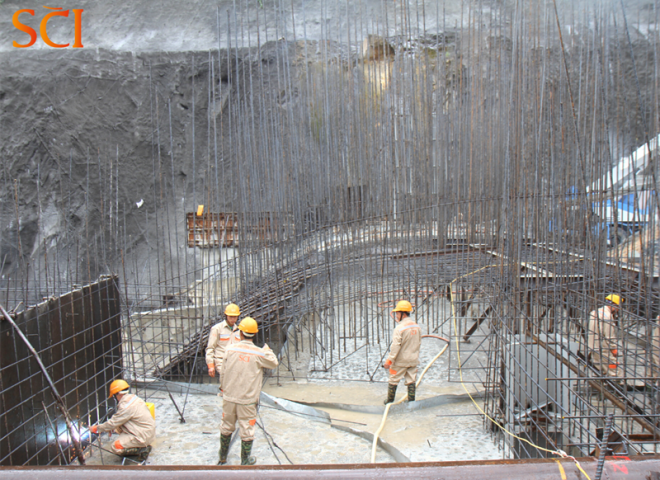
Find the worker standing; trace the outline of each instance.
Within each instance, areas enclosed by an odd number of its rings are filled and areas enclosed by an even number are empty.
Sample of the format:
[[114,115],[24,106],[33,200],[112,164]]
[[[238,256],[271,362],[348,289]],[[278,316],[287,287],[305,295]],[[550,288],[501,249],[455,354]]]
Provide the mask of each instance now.
[[109,398],[115,397],[117,404],[117,411],[107,422],[93,426],[89,429],[91,433],[107,432],[111,435],[113,431],[119,434],[118,439],[111,445],[111,451],[120,456],[138,456],[138,462],[144,462],[151,451],[151,444],[155,438],[155,421],[144,401],[136,395],[129,393],[129,384],[122,379],[111,382],[109,390]]
[[270,369],[278,366],[278,359],[266,343],[262,349],[253,344],[253,338],[258,331],[257,322],[250,317],[246,317],[241,321],[239,326],[241,341],[228,347],[225,353],[222,371],[223,409],[221,431],[221,443],[219,464],[226,464],[230,440],[238,421],[240,429],[241,443],[241,465],[252,465],[256,463],[256,457],[250,456],[252,448],[257,414],[257,405],[261,390],[263,378],[263,368]]
[[408,401],[415,401],[417,369],[421,344],[421,329],[410,315],[412,311],[412,306],[410,302],[403,300],[398,302],[393,312],[395,320],[398,324],[394,330],[390,353],[382,368],[389,368],[390,373],[387,398],[384,403],[393,403],[399,381],[405,377],[405,384],[408,388]]
[[603,375],[616,377],[622,375],[622,371],[618,361],[619,351],[617,334],[618,330],[618,325],[619,309],[624,300],[619,295],[611,294],[606,297],[606,305],[598,309],[591,312],[589,319],[587,337],[587,344],[589,351],[591,360],[601,371]]
[[214,377],[218,375],[220,385],[221,383],[221,373],[223,360],[225,351],[228,345],[240,341],[236,323],[240,314],[240,309],[236,304],[230,303],[225,310],[226,320],[214,325],[211,329],[206,350],[206,360],[209,376]]

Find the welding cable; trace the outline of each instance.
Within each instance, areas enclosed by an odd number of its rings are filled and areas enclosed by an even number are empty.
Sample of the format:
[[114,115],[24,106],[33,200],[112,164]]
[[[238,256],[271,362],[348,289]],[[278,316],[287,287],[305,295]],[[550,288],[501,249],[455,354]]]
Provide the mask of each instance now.
[[[295,465],[290,459],[286,453],[275,441],[271,434],[267,432],[265,428],[262,424],[265,425],[261,417],[259,412],[258,414],[260,419],[262,423],[256,422],[261,429],[264,433],[268,443],[276,458],[280,464],[282,464],[274,450],[273,446],[281,451],[283,455],[284,455],[291,465]],[[272,446],[270,445],[272,441]]]
[[262,426],[263,420],[258,412],[259,419],[260,419],[262,423],[256,422],[257,425],[263,432],[266,440],[279,465],[282,465],[282,463],[277,455],[266,431],[264,427]]
[[[389,411],[391,406],[400,404],[408,398],[407,393],[398,400],[392,403],[386,404],[380,426],[374,435],[372,446],[371,463],[375,463],[376,452],[379,436],[385,425]],[[434,364],[436,360],[440,358],[450,345],[450,341],[443,337],[435,335],[423,335],[422,338],[428,337],[433,338],[437,338],[446,341],[447,343],[441,350],[426,366],[422,372],[416,383],[416,389],[420,385],[423,378],[428,369]]]
[[[481,414],[504,432],[512,437],[528,444],[538,450],[562,457],[572,459],[579,471],[585,476],[587,480],[591,480],[575,457],[569,455],[565,452],[561,450],[550,450],[535,444],[528,440],[518,436],[508,430],[488,415],[475,400],[465,385],[463,378],[462,367],[460,355],[460,349],[459,336],[455,335],[460,382],[467,394]],[[501,265],[489,265],[464,275],[453,280],[450,284],[450,300],[454,329],[457,333],[457,325],[456,314],[453,295],[453,284],[462,278],[479,272],[487,268],[498,267]]]
[[[277,444],[272,436],[267,432],[262,424],[265,425],[259,411],[262,406],[261,402],[258,402],[257,407],[257,414],[262,423],[256,422],[261,429],[263,431],[270,448],[280,465],[282,464],[274,450],[271,443],[282,452],[291,465],[294,465],[284,450]],[[266,382],[267,382],[268,378],[267,377],[262,379],[262,389]],[[269,406],[263,405],[267,407]]]

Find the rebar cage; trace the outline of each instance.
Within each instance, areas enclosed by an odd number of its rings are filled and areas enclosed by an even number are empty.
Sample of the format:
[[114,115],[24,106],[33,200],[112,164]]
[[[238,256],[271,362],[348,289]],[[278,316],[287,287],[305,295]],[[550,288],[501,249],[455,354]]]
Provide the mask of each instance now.
[[[485,421],[506,458],[548,456],[519,438],[548,449],[589,456],[606,441],[613,453],[656,453],[658,426],[658,264],[657,253],[658,31],[654,26],[631,38],[628,11],[619,5],[573,6],[532,1],[490,6],[468,1],[457,11],[400,1],[378,22],[360,1],[340,11],[336,28],[323,28],[321,40],[309,40],[296,24],[297,7],[264,5],[276,20],[250,19],[242,9],[213,12],[231,28],[217,30],[219,50],[168,58],[145,55],[124,65],[148,91],[146,125],[140,151],[112,140],[94,146],[95,156],[72,141],[63,157],[39,145],[37,177],[24,177],[21,163],[13,160],[2,172],[0,301],[15,318],[35,316],[45,298],[62,319],[64,297],[96,283],[100,275],[111,275],[119,307],[105,318],[111,344],[69,351],[70,358],[101,369],[80,374],[95,381],[84,410],[76,411],[81,384],[61,384],[67,405],[82,423],[107,415],[102,393],[108,380],[120,375],[138,385],[156,381],[207,382],[204,352],[211,326],[221,320],[224,306],[232,300],[260,323],[258,343],[268,342],[283,360],[277,377],[384,381],[380,364],[391,339],[390,309],[396,300],[409,299],[424,333],[451,337],[450,354],[427,380],[462,382],[483,393]],[[11,410],[3,403],[0,464],[66,462],[67,454],[57,451],[47,423],[18,439],[7,421]],[[611,292],[625,298],[605,346],[600,324],[589,320]],[[9,380],[24,352],[13,336],[11,349],[3,349],[1,397],[6,398],[25,375]],[[49,96],[60,102],[83,83],[108,80],[102,77],[68,78],[65,88]],[[31,443],[40,434],[52,455],[40,457]],[[62,344],[93,327],[90,322],[57,341]],[[52,346],[34,341],[38,353],[46,357]],[[614,373],[601,360],[614,354]],[[61,428],[63,417],[51,410],[52,421]],[[89,102],[84,89],[71,102]],[[602,439],[611,412],[611,438]],[[142,191],[125,191],[137,178]],[[39,387],[47,409],[53,400]],[[59,360],[46,361],[52,376]],[[22,403],[37,398],[21,390]]]

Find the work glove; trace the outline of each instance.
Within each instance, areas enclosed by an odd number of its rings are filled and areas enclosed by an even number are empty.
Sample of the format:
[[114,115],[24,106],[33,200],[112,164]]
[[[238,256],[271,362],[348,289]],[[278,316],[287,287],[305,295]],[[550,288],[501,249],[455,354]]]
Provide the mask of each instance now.
[[269,346],[267,346],[269,345],[265,343],[263,347],[263,349],[271,350]]
[[98,434],[98,427],[99,426],[95,425],[89,428],[89,430],[90,432],[94,434]]
[[208,373],[210,377],[215,377],[216,372],[214,364],[207,364],[208,369]]
[[382,366],[383,368],[388,369],[392,364],[391,360],[388,359]]

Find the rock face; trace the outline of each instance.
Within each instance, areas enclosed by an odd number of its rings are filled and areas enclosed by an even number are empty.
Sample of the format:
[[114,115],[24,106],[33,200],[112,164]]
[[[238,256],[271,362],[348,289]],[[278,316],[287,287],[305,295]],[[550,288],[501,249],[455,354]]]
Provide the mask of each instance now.
[[[21,286],[26,291],[38,286],[31,300],[52,294],[53,285],[85,284],[103,273],[118,272],[125,282],[151,284],[176,277],[179,288],[191,284],[204,266],[217,261],[187,246],[185,215],[203,204],[208,212],[275,212],[281,220],[277,228],[298,239],[318,226],[387,215],[395,208],[407,212],[433,205],[440,194],[452,198],[482,189],[479,177],[461,173],[468,145],[497,162],[507,142],[482,142],[478,133],[508,122],[509,113],[535,119],[535,103],[524,97],[510,103],[513,40],[500,30],[484,28],[479,49],[475,47],[479,33],[455,28],[451,32],[441,25],[455,25],[461,11],[453,3],[440,13],[435,2],[419,2],[408,12],[374,0],[344,9],[311,1],[305,15],[290,19],[266,1],[263,9],[227,13],[230,2],[221,2],[207,14],[191,13],[204,40],[191,43],[193,51],[183,51],[189,27],[170,28],[167,12],[180,7],[178,2],[165,3],[149,17],[150,3],[137,2],[103,17],[97,3],[81,0],[91,32],[85,49],[0,49],[0,161],[0,288]],[[525,80],[547,76],[547,98],[562,102],[566,97],[559,52],[554,44],[544,49],[520,47],[528,64],[540,68]],[[645,61],[654,47],[642,35],[632,37],[643,106],[654,84],[653,62]],[[573,84],[580,85],[580,55],[592,54],[575,41],[566,48]],[[633,137],[639,137],[649,112],[633,108],[623,114]],[[17,30],[6,23],[17,4],[1,4],[0,39],[10,43]],[[110,26],[117,23],[133,29],[133,44],[109,35]],[[637,102],[636,82],[623,83],[618,94]],[[633,70],[624,48],[616,63],[631,79]],[[68,33],[64,24],[53,23],[52,38],[62,42]],[[477,107],[482,127],[459,123]],[[538,136],[539,130],[520,123],[519,138]],[[375,35],[354,20],[376,14],[368,29],[389,35]],[[429,175],[429,169],[442,167],[446,185],[433,184],[440,176]],[[468,176],[476,186],[452,189]],[[535,155],[521,150],[522,162]],[[473,166],[473,171],[486,175],[488,170]],[[157,45],[178,51],[157,52]],[[509,15],[506,1],[501,14]],[[193,1],[191,11],[203,4]],[[153,42],[146,32],[153,27]],[[351,32],[346,41],[339,33]],[[592,104],[582,101],[583,111]]]
[[[274,41],[261,46],[259,50],[226,50],[218,52],[133,53],[112,51],[36,51],[23,58],[12,52],[0,52],[4,68],[0,92],[0,156],[3,160],[0,183],[0,288],[23,281],[42,285],[34,300],[47,295],[43,280],[49,275],[51,283],[80,284],[96,278],[99,274],[126,269],[127,282],[150,282],[191,270],[203,263],[198,250],[187,248],[186,212],[193,212],[203,203],[208,211],[270,211],[281,207],[266,195],[260,204],[246,205],[245,192],[255,189],[278,191],[275,183],[265,185],[259,171],[270,162],[268,156],[252,157],[244,142],[249,115],[256,117],[255,141],[267,142],[265,117],[274,113],[286,119],[301,102],[301,77],[323,75],[327,62],[341,58],[341,49],[328,43]],[[333,75],[345,76],[346,67],[334,66]],[[179,281],[182,286],[194,281],[194,276]]]
[[[63,257],[51,259],[77,283],[93,278],[115,263],[121,249],[131,250],[164,227],[149,224],[147,217],[164,205],[157,192],[176,192],[179,198],[186,197],[205,176],[203,169],[195,170],[192,152],[194,144],[198,158],[207,150],[206,132],[192,132],[193,112],[200,124],[208,113],[208,54],[166,54],[135,56],[129,53],[100,51],[79,53],[73,57],[67,52],[41,52],[3,72],[1,99],[3,113],[0,122],[2,133],[1,155],[3,159],[1,224],[2,232],[0,244],[6,272],[14,271],[21,256],[26,260],[44,254],[43,249],[57,247]],[[218,90],[230,88],[220,78],[227,74],[216,64]],[[178,209],[194,208],[179,201]],[[171,221],[182,222],[174,211]],[[193,97],[193,78],[198,89]]]
[[395,50],[393,46],[384,38],[378,35],[369,34],[364,40],[362,46],[362,58],[366,61],[381,61],[394,56]]

